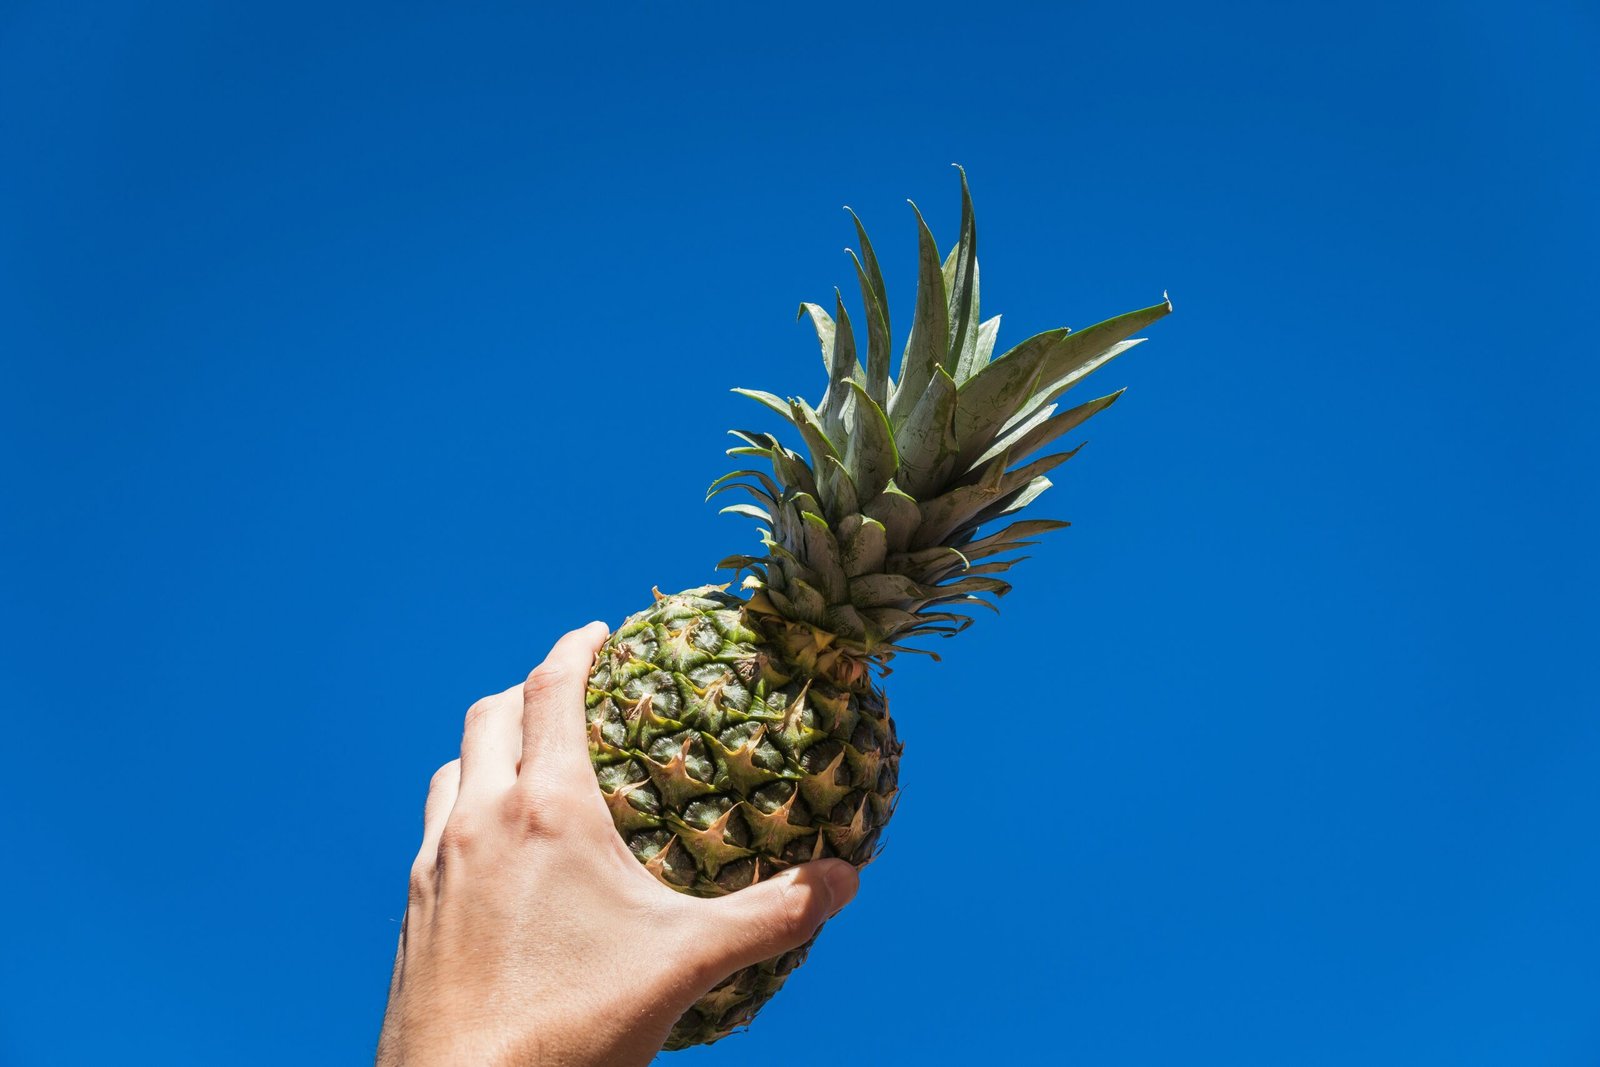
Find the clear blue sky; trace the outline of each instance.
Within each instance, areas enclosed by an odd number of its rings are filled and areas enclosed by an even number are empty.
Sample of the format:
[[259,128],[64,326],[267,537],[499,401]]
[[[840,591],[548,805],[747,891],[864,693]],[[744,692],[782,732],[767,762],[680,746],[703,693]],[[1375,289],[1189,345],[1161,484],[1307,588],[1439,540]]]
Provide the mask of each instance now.
[[970,171],[982,230],[984,309],[1005,313],[1002,342],[1151,303],[1169,288],[1178,310],[1097,384],[1131,388],[1048,496],[1044,512],[1076,523],[1034,551],[1001,618],[980,620],[940,666],[905,662],[891,685],[906,746],[903,804],[861,895],[751,1032],[671,1063],[892,1063],[1575,1065],[1600,1061],[1600,896],[1595,349],[1600,13],[1588,2],[838,5],[611,4],[577,17],[439,6],[6,4],[0,11],[0,574],[5,934],[0,952],[0,1063],[355,1064],[374,1045],[427,775],[452,755],[465,707],[524,673],[565,627],[638,609],[651,589],[699,585],[754,533],[701,502],[731,426],[768,424],[731,386],[816,395],[821,368],[794,306],[850,283],[848,202],[866,219],[902,307],[913,282],[913,197],[943,243],[955,239],[957,160]]

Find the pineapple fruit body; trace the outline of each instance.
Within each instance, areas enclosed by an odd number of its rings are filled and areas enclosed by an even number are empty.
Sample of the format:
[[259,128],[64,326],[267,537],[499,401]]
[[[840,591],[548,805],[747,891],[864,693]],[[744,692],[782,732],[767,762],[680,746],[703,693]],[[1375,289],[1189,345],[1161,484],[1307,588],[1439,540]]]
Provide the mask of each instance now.
[[[829,384],[817,405],[756,390],[736,390],[787,421],[805,445],[803,454],[766,432],[737,430],[731,455],[764,459],[771,470],[739,469],[713,483],[711,495],[739,489],[755,500],[723,509],[760,522],[763,554],[731,556],[720,567],[746,573],[743,599],[711,585],[664,597],[620,626],[598,655],[587,701],[591,754],[600,786],[622,838],[653,875],[679,891],[706,896],[736,891],[793,864],[833,856],[861,867],[870,860],[895,803],[900,744],[877,678],[900,653],[928,653],[921,641],[954,636],[1013,587],[999,576],[1021,560],[1012,554],[1065,522],[1019,517],[1051,483],[1047,476],[1079,450],[1038,454],[1114,402],[1120,391],[1069,407],[1057,401],[1086,377],[1140,342],[1130,336],[1171,311],[1167,300],[1076,331],[1060,328],[1036,334],[996,356],[999,318],[980,319],[976,222],[964,173],[960,238],[944,258],[919,213],[917,304],[896,376],[890,376],[888,293],[872,246],[858,219],[859,255],[852,253],[861,293],[864,353],[840,296],[833,314],[813,303],[800,306],[816,331]],[[803,949],[739,972],[710,992],[677,1023],[669,1049],[712,1041],[747,1023],[803,958]]]
[[[661,597],[650,607],[632,616],[607,640],[596,660],[587,698],[591,756],[615,824],[636,857],[663,882],[684,892],[710,897],[735,891],[797,863],[833,856],[863,867],[873,856],[879,834],[894,808],[900,746],[883,695],[866,672],[839,667],[818,674],[816,658],[789,649],[802,635],[772,624],[715,585]],[[742,970],[703,997],[674,1027],[669,1049],[713,1041],[746,1024],[805,956],[802,948]]]

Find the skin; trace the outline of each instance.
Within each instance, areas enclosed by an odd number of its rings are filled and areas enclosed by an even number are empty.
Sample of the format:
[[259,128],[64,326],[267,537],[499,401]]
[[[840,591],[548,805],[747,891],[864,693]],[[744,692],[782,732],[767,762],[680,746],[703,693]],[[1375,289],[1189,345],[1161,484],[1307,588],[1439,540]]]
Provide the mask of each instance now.
[[645,870],[617,835],[589,763],[583,700],[588,673],[608,629],[596,622],[565,635],[523,683],[474,703],[466,717],[459,759],[443,766],[431,781],[377,1056],[378,1067],[427,1067],[450,1064],[629,1067],[650,1062],[675,1021],[698,997],[736,970],[799,946],[856,893],[857,874],[849,864],[834,859],[803,864],[721,899],[695,899],[666,888]]

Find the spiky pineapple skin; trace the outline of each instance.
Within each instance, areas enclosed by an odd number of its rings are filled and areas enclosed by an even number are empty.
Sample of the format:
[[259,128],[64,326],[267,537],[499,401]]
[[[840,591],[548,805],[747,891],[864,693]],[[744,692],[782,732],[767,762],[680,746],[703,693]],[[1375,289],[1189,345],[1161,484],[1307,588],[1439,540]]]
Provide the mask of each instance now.
[[[842,858],[860,868],[870,861],[895,804],[900,746],[883,694],[864,670],[841,686],[838,677],[820,677],[796,663],[793,633],[780,641],[744,601],[712,585],[665,596],[627,620],[608,638],[596,658],[586,699],[591,759],[618,831],[636,857],[663,883],[685,893],[713,897],[736,891],[796,863],[828,857]],[[712,1042],[747,1024],[804,958],[809,945],[733,974],[691,1008],[675,1026],[666,1049]]]

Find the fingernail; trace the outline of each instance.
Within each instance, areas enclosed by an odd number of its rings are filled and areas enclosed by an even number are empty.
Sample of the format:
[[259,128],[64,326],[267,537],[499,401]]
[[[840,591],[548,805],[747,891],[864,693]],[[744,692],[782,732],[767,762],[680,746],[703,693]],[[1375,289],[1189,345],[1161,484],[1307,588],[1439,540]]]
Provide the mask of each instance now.
[[830,864],[823,877],[830,896],[830,918],[851,901],[856,893],[859,885],[857,872],[848,864],[842,861]]

